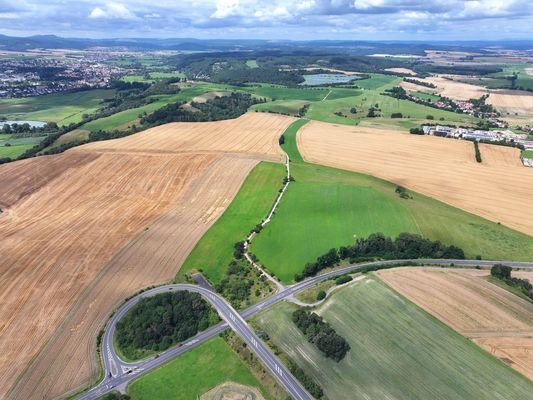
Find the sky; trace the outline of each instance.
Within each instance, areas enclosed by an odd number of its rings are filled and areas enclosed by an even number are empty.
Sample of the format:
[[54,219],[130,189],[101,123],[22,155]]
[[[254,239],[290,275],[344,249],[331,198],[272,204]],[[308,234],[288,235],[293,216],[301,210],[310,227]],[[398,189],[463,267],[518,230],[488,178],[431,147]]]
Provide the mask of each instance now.
[[27,36],[37,34],[53,34],[66,37],[116,38],[123,37],[154,37],[167,38],[190,37],[208,39],[290,39],[294,40],[325,39],[364,40],[472,40],[533,39],[533,0],[270,0],[264,1],[242,0],[159,0],[155,1],[137,0],[119,0],[115,1],[97,0],[0,0],[0,35]]

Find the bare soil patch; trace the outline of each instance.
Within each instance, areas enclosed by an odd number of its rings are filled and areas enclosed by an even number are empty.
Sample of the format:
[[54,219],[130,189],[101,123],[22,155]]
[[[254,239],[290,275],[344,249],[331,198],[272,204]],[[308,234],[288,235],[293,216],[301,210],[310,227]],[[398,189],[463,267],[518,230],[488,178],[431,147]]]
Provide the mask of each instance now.
[[462,334],[472,339],[478,344],[529,378],[533,380],[533,304],[483,279],[457,269],[417,268],[399,268],[380,271],[376,273],[394,289]]
[[226,382],[212,389],[208,392],[200,396],[200,400],[264,400],[264,398],[258,390],[252,387],[232,382]]
[[209,92],[199,96],[194,97],[191,101],[199,103],[204,103],[217,97],[223,97],[228,96],[232,93],[230,92],[216,91],[218,92]]
[[369,128],[342,126],[312,121],[304,126],[297,136],[298,146],[305,160],[316,163],[369,174],[404,186],[490,220],[500,223],[533,236],[533,170],[512,161],[519,158],[519,150],[512,148],[498,148],[480,144],[481,155],[488,160],[480,164],[475,161],[472,143],[463,141],[427,136],[418,136],[399,132]]

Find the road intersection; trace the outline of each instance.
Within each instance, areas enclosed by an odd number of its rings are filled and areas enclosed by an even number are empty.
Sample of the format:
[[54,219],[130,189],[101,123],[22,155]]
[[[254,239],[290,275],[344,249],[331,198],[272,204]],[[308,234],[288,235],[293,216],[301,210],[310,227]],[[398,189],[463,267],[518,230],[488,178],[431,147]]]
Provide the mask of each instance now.
[[[411,260],[398,260],[366,262],[332,270],[289,286],[285,286],[276,293],[239,313],[222,297],[208,288],[189,284],[176,284],[166,285],[147,290],[135,296],[122,305],[107,323],[101,343],[101,352],[104,368],[104,378],[97,386],[79,396],[78,399],[93,400],[113,390],[125,391],[127,385],[133,380],[162,365],[170,360],[216,336],[229,327],[237,333],[247,344],[294,400],[309,400],[313,398],[248,325],[245,320],[276,304],[319,282],[370,267],[380,267],[393,266],[398,264],[425,265],[429,266],[488,267],[501,263],[516,268],[533,268],[533,262],[490,261],[480,260],[413,259]],[[167,292],[184,290],[198,293],[211,303],[223,321],[199,333],[187,341],[162,353],[156,357],[134,362],[124,362],[115,351],[113,339],[117,322],[134,306],[144,298]]]

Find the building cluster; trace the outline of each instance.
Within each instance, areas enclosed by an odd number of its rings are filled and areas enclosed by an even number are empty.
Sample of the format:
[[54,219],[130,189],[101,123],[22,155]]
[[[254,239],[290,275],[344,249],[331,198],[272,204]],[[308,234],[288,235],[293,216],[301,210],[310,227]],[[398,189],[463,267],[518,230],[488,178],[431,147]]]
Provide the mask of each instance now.
[[123,68],[91,59],[68,59],[64,58],[54,59],[32,58],[0,60],[0,98],[28,97],[54,93],[94,88],[105,88],[110,87],[110,83],[113,78],[123,75],[129,71]]
[[[481,130],[470,128],[459,128],[447,126],[435,125],[423,125],[422,130],[425,135],[429,135],[484,142],[503,143],[508,143],[516,145],[526,150],[533,150],[533,140],[528,140],[528,134],[518,134],[508,130],[492,130],[494,131]],[[521,157],[524,166],[533,167],[533,159],[529,158]]]
[[490,131],[471,128],[460,128],[438,125],[422,125],[423,134],[445,137],[491,142],[502,142],[502,141],[519,143],[526,140],[528,136],[527,134],[517,134],[510,130],[494,130]]

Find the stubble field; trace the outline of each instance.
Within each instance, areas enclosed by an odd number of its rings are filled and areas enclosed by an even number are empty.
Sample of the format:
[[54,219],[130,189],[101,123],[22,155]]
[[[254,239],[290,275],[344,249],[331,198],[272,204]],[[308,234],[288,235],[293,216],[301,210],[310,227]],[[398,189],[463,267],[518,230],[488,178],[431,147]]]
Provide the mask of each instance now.
[[306,161],[364,173],[378,177],[406,187],[454,206],[529,235],[533,235],[533,170],[523,167],[511,160],[519,157],[519,150],[511,148],[499,148],[489,145],[480,145],[481,153],[486,162],[480,163],[475,162],[473,144],[469,142],[426,136],[419,136],[390,131],[367,128],[330,125],[312,121],[301,129],[297,137],[299,148]]
[[[135,135],[120,139],[120,151],[137,152],[211,152],[242,153],[280,162],[284,160],[283,153],[279,147],[278,140],[283,131],[294,119],[290,117],[261,113],[248,113],[234,120],[199,123],[172,123],[152,128]],[[88,148],[97,151],[114,151],[116,140],[91,143]]]
[[379,271],[378,275],[397,291],[463,335],[471,339],[486,350],[529,378],[533,380],[533,303],[519,297],[487,281],[479,272],[463,271],[454,269],[418,268],[401,268]]
[[[11,398],[30,398],[56,397],[89,381],[96,374],[95,337],[110,311],[126,297],[143,287],[172,279],[181,264],[196,242],[220,215],[231,201],[249,172],[261,158],[271,158],[274,153],[264,142],[271,142],[264,136],[277,138],[292,119],[258,114],[259,123],[249,116],[248,145],[238,150],[231,135],[224,136],[229,143],[220,142],[219,152],[213,143],[206,152],[181,139],[180,130],[176,123],[167,138],[159,137],[159,148],[152,144],[147,152],[136,146],[129,150],[133,137],[111,141],[102,152],[98,149],[103,143],[89,144],[58,156],[44,157],[1,166],[0,176],[4,189],[0,201],[5,211],[0,215],[0,248],[4,257],[0,273],[2,287],[0,315],[0,346],[3,350],[0,360],[0,375],[3,383],[0,397],[4,397],[17,378],[17,385],[10,393]],[[224,128],[238,135],[239,119],[223,123]],[[207,132],[201,123],[195,136],[188,127],[185,131],[198,140]],[[213,135],[219,131],[216,124],[209,124]],[[224,153],[229,148],[240,153]]]
[[434,89],[423,86],[417,85],[407,82],[402,82],[401,86],[405,88],[406,90],[411,91],[421,90],[435,92],[445,97],[457,100],[467,100],[475,98],[479,98],[488,92],[485,88],[478,86],[454,80],[454,76],[433,76],[423,79],[416,79],[421,81],[434,84],[437,87]]

